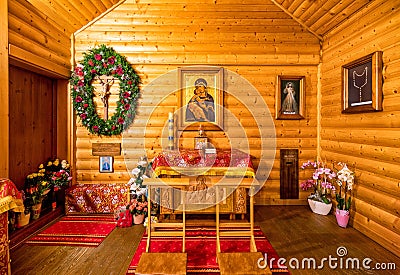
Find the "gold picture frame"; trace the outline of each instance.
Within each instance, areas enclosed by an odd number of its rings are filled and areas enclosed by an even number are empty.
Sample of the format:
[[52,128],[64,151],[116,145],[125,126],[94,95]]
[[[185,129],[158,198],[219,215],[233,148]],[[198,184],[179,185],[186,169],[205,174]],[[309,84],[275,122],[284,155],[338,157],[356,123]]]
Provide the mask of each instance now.
[[290,120],[295,120],[304,119],[305,105],[305,76],[285,76],[279,75],[277,78],[276,101],[276,118],[281,120],[285,119]]
[[342,66],[342,113],[356,113],[367,112],[382,111],[383,92],[382,89],[382,51],[378,51],[358,59]]
[[197,130],[201,123],[204,130],[223,129],[223,92],[224,70],[220,67],[186,67],[184,68],[179,68],[178,76],[179,90],[179,110],[177,120],[177,124],[178,130]]

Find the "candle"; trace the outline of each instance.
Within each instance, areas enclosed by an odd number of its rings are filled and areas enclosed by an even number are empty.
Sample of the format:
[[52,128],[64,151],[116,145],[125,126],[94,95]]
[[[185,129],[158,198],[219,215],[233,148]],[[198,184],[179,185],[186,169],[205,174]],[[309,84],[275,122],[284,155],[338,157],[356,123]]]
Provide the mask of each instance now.
[[173,148],[174,150],[174,124],[173,113],[171,112],[169,112],[168,121],[168,149],[172,150]]

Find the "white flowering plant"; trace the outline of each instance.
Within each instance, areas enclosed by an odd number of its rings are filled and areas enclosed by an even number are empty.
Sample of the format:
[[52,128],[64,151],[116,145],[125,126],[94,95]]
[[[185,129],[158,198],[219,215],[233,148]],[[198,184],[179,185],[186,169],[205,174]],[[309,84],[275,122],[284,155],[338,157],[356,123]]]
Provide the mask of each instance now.
[[142,157],[137,163],[137,167],[132,170],[132,176],[129,181],[128,184],[130,184],[130,191],[131,195],[136,194],[137,196],[146,195],[147,188],[143,188],[142,182],[143,183],[144,178],[149,178],[149,174],[151,169],[151,163],[152,162],[148,163],[146,158]]
[[314,172],[311,178],[306,180],[301,183],[301,187],[303,190],[307,190],[313,187],[314,191],[308,198],[317,201],[323,202],[326,204],[331,204],[331,191],[335,191],[335,187],[333,183],[336,177],[336,173],[334,171],[327,167],[325,163],[317,161],[310,161],[310,160],[302,164],[301,169],[305,169],[309,167],[314,168]]
[[336,193],[337,208],[340,210],[344,210],[349,211],[351,206],[351,195],[353,188],[354,181],[355,179],[354,172],[349,169],[345,163],[338,163],[339,167],[342,169],[338,169],[336,183],[338,186],[339,193]]

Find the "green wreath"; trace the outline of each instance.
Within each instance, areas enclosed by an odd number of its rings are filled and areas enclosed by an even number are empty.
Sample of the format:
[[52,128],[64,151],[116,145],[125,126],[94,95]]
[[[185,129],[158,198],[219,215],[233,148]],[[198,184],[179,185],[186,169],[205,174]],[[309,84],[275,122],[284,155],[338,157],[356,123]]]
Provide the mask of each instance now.
[[[131,124],[135,116],[136,112],[137,101],[140,95],[139,90],[140,78],[124,57],[115,52],[113,48],[102,45],[84,54],[84,58],[82,64],[78,64],[71,74],[70,83],[74,109],[81,120],[83,125],[93,134],[109,136],[119,134]],[[111,76],[119,80],[119,99],[117,103],[116,111],[110,119],[104,120],[98,116],[93,98],[93,89],[92,82],[95,76]]]

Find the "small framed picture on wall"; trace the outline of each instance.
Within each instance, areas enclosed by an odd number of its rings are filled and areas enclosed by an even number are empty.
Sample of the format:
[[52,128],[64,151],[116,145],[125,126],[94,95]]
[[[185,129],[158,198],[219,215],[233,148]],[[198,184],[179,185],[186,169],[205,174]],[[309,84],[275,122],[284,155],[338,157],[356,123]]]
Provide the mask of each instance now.
[[113,157],[111,156],[100,156],[99,161],[99,171],[102,173],[112,173],[113,171]]
[[305,99],[305,76],[278,76],[277,80],[276,101],[276,119],[290,119],[294,120],[299,119],[304,119]]
[[353,61],[343,66],[342,67],[342,87],[343,91],[342,96],[342,113],[354,113],[378,111],[382,111],[382,102],[383,98],[382,85],[382,52],[378,51]]

